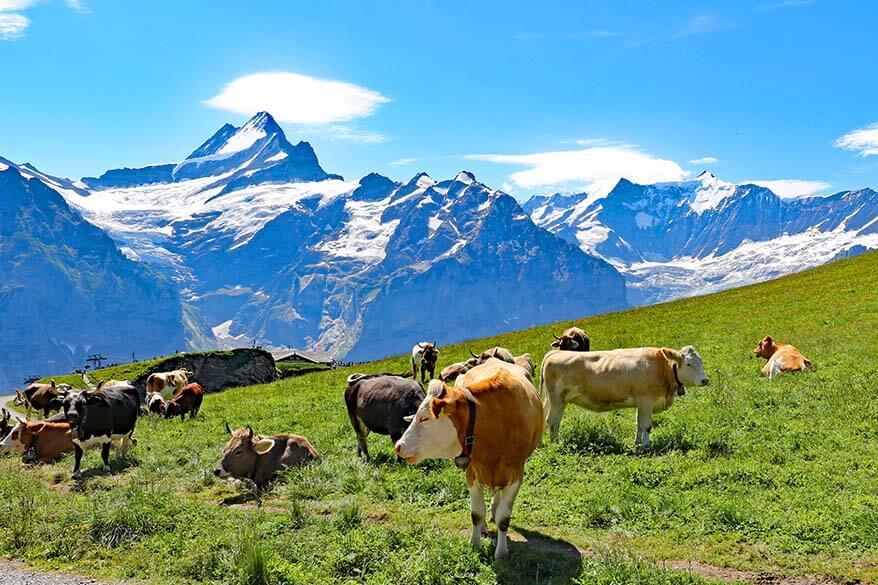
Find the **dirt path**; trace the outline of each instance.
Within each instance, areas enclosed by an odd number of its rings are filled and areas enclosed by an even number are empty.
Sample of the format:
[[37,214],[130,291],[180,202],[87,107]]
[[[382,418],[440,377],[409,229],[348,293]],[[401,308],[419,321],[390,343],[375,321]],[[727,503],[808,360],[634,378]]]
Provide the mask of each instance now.
[[78,575],[56,572],[50,573],[35,571],[16,561],[0,560],[0,585],[131,585],[127,582],[119,582],[99,581],[95,579]]

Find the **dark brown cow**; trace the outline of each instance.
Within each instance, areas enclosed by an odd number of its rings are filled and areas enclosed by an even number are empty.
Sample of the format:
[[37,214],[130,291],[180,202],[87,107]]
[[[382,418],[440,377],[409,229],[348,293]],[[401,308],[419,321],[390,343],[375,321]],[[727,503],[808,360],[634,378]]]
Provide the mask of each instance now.
[[350,421],[356,435],[358,454],[368,458],[367,436],[371,432],[390,436],[394,443],[400,438],[409,424],[405,419],[416,411],[425,395],[423,388],[415,381],[392,375],[370,375],[354,374],[348,378],[348,384],[344,396]]
[[585,331],[577,327],[570,327],[563,332],[562,336],[558,337],[553,335],[556,341],[551,344],[551,347],[566,351],[581,351],[583,352],[590,351],[590,341],[589,337]]
[[419,371],[422,383],[426,382],[426,375],[429,371],[431,381],[435,375],[435,370],[438,358],[439,352],[435,342],[430,343],[424,342],[419,342],[413,347],[411,357],[412,375],[413,379],[417,380]]
[[251,482],[261,489],[277,478],[278,474],[286,468],[299,466],[320,459],[319,453],[306,437],[290,434],[281,434],[267,437],[254,435],[252,428],[248,427],[233,431],[226,423],[226,429],[231,437],[224,450],[223,455],[214,471],[216,477],[240,479]]
[[165,405],[164,412],[165,419],[174,416],[179,415],[183,421],[186,413],[190,413],[190,419],[196,416],[202,403],[204,392],[200,384],[196,383],[190,383],[183,387],[176,396]]

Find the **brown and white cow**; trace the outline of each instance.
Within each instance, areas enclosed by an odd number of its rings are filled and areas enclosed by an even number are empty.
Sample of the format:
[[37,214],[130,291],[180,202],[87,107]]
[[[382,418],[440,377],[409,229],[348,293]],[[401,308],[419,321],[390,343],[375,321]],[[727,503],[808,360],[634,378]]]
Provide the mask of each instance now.
[[692,346],[685,346],[679,351],[666,348],[633,348],[591,352],[551,351],[545,357],[542,364],[540,394],[546,397],[547,424],[552,442],[557,439],[561,419],[567,404],[572,403],[592,411],[602,412],[626,408],[637,408],[637,429],[635,442],[645,448],[649,447],[653,413],[664,411],[670,407],[676,395],[683,395],[685,386],[704,386],[709,383],[703,369],[703,360]]
[[590,339],[586,332],[580,328],[576,327],[570,327],[564,331],[560,337],[553,335],[555,340],[551,345],[552,348],[568,351],[590,351]]
[[150,374],[147,379],[147,396],[157,392],[162,394],[164,398],[168,399],[172,397],[182,389],[188,382],[193,373],[185,368],[181,368],[170,372],[161,372]]
[[794,346],[775,342],[771,336],[766,336],[758,345],[753,352],[757,357],[761,357],[767,359],[767,363],[762,369],[762,373],[771,379],[780,372],[803,372],[811,367],[812,362],[804,357]]
[[522,368],[496,359],[491,360],[467,372],[465,388],[451,387],[438,380],[431,381],[425,398],[407,429],[396,445],[397,454],[411,464],[432,458],[454,459],[457,466],[465,469],[471,505],[472,531],[470,542],[475,547],[480,547],[482,535],[487,533],[484,487],[492,490],[491,518],[498,528],[495,559],[508,555],[507,535],[513,505],[524,475],[524,466],[527,459],[540,443],[544,424],[542,407],[533,385],[524,374]]
[[484,363],[490,359],[494,358],[509,363],[515,363],[515,358],[509,350],[502,347],[496,346],[477,355],[471,350],[469,350],[471,358],[463,362],[454,363],[442,369],[439,378],[442,381],[450,383],[455,382],[456,379],[466,373],[473,368]]
[[431,381],[434,377],[439,351],[434,340],[432,343],[424,342],[416,343],[412,349],[411,358],[412,378],[417,381],[419,372],[420,374],[422,383],[426,381],[426,374],[429,373]]
[[282,434],[271,436],[255,436],[252,428],[248,427],[233,431],[226,423],[226,429],[231,437],[224,450],[223,455],[213,472],[216,476],[223,479],[233,478],[252,482],[258,488],[263,488],[274,480],[286,468],[299,466],[320,458],[319,453],[307,438],[292,434]]
[[44,417],[48,417],[51,410],[60,410],[64,395],[73,388],[67,384],[56,385],[55,380],[53,379],[48,383],[33,383],[21,391],[16,391],[16,397],[13,402],[14,404],[26,407],[26,414],[29,416],[32,409],[42,411]]
[[49,462],[57,460],[66,453],[75,450],[70,425],[65,422],[32,422],[19,418],[17,423],[0,444],[0,451],[5,452],[22,453],[24,463]]

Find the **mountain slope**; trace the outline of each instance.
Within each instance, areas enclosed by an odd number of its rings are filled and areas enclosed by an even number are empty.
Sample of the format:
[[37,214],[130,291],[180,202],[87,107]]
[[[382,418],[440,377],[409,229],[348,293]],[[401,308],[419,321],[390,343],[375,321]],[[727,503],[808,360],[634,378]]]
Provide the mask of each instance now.
[[52,369],[60,372],[81,366],[88,351],[100,351],[112,360],[130,358],[131,352],[142,355],[169,352],[186,345],[182,324],[184,320],[182,302],[176,292],[141,266],[122,255],[111,239],[98,228],[85,221],[56,191],[47,187],[40,178],[25,178],[19,168],[8,163],[0,163],[0,357],[0,383],[6,387],[19,385],[23,377]]
[[634,304],[644,304],[758,281],[822,264],[836,258],[878,247],[878,193],[870,189],[839,193],[829,197],[812,197],[790,200],[781,199],[768,189],[754,185],[725,183],[705,171],[694,181],[639,186],[624,179],[604,198],[595,200],[583,195],[532,198],[526,206],[537,224],[593,253],[609,260],[624,272],[630,288],[629,299]]

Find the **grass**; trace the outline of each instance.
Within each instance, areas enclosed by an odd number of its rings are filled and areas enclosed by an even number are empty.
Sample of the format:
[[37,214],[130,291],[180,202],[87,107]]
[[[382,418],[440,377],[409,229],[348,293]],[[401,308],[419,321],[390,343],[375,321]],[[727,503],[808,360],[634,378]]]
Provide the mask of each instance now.
[[315,372],[327,370],[330,368],[327,366],[305,362],[287,362],[277,362],[276,366],[281,378],[294,377]]
[[[72,460],[27,470],[15,459],[0,459],[0,518],[4,526],[20,526],[25,517],[34,533],[23,539],[16,529],[0,531],[0,552],[47,566],[70,568],[116,577],[149,577],[157,582],[352,583],[704,583],[702,578],[662,568],[663,559],[688,560],[757,572],[819,575],[846,582],[878,583],[878,299],[878,254],[874,253],[771,282],[713,295],[577,321],[590,333],[594,349],[629,346],[694,344],[703,357],[712,385],[689,390],[669,411],[656,417],[652,453],[644,455],[634,450],[634,411],[598,414],[568,406],[558,444],[545,444],[530,458],[511,527],[532,543],[511,542],[508,562],[493,563],[488,540],[482,553],[468,548],[469,508],[462,473],[447,461],[412,466],[396,463],[388,437],[371,435],[372,463],[359,460],[341,397],[350,369],[332,370],[207,396],[199,417],[191,421],[141,419],[130,463],[114,460],[112,475],[96,473],[76,488],[68,481]],[[211,473],[226,440],[224,422],[236,427],[251,424],[258,433],[294,432],[308,436],[321,452],[322,462],[292,471],[259,501],[221,507],[219,501],[250,498],[242,489],[215,479]],[[750,358],[757,341],[767,334],[795,345],[817,365],[813,372],[767,380],[758,374],[763,361]],[[479,349],[498,344],[540,360],[563,323],[442,348],[443,363],[467,357],[467,346]],[[356,368],[363,371],[403,371],[407,358],[402,356]],[[84,470],[99,468],[99,453],[93,450],[84,458]]]
[[[101,380],[108,380],[112,379],[133,381],[141,375],[148,371],[162,362],[171,357],[179,357],[179,353],[177,356],[168,356],[147,360],[131,362],[110,367],[93,370],[89,370],[88,375],[91,382],[95,384]],[[59,384],[68,384],[76,388],[85,388],[80,374],[59,374],[42,377],[39,382],[47,382],[52,378]]]

